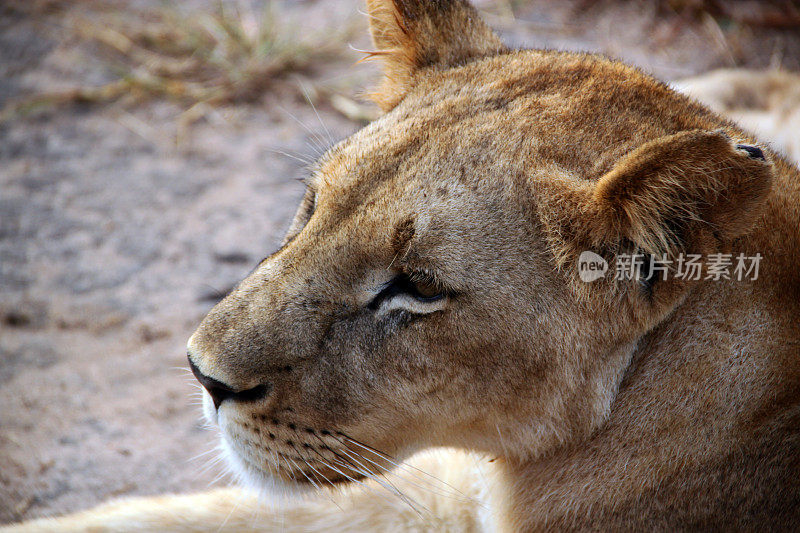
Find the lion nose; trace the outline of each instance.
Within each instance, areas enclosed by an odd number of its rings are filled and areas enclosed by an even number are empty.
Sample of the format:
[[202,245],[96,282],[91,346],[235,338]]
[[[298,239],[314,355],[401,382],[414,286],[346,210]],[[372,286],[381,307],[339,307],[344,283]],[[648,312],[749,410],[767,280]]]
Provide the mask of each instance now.
[[218,409],[222,402],[228,399],[236,401],[246,402],[259,400],[265,397],[271,388],[269,385],[262,384],[252,388],[244,390],[237,390],[222,382],[203,374],[189,356],[189,364],[192,372],[196,378],[209,394],[213,401],[215,408]]

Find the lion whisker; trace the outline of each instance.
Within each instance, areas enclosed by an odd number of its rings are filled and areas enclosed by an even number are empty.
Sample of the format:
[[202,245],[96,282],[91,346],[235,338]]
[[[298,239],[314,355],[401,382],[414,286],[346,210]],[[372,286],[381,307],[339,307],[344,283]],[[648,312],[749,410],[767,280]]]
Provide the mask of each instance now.
[[231,473],[232,472],[226,471],[228,470],[223,470],[214,477],[207,485],[207,487],[210,487],[216,484]]
[[[387,479],[379,474],[374,473],[368,468],[348,453],[346,448],[342,448],[341,451],[344,452],[358,464],[357,468],[348,458],[342,456],[336,451],[331,450],[340,463],[343,458],[349,465],[340,464],[346,466],[377,483],[389,492],[393,492],[419,514],[422,515],[416,508],[417,505],[424,509],[430,514],[431,511],[414,499],[409,497]],[[389,487],[386,486],[388,483]]]
[[313,103],[305,86],[302,82],[298,80],[304,95],[306,99],[310,105],[316,116],[320,124],[324,130],[327,135],[329,144],[334,144],[335,140],[330,131],[322,119],[314,103]]
[[[442,484],[464,497],[470,498],[455,487],[441,479],[410,464],[400,462],[400,463],[394,461],[390,456],[356,440],[343,433],[338,433],[348,441],[378,456],[400,470],[404,469],[409,470],[413,470],[430,478],[437,482]],[[408,472],[421,481],[425,481],[421,477],[414,474],[414,472]],[[337,437],[333,435],[335,439]]]
[[217,466],[224,461],[224,456],[220,455],[209,459],[198,471],[198,475],[202,475],[208,472]]
[[402,493],[402,491],[381,473],[375,473],[371,471],[369,467],[354,457],[352,453],[345,448],[341,450],[344,453],[354,461],[360,466],[360,470],[362,474],[367,473],[369,474],[364,474],[378,482],[377,477],[381,477],[388,485],[398,493]]
[[[387,491],[395,495],[421,517],[425,517],[420,509],[425,511],[430,515],[434,514],[428,508],[420,503],[416,500],[410,497],[390,483],[383,481],[371,472],[358,468],[354,468],[341,461],[341,456],[335,454],[338,459],[337,463],[341,466],[353,469],[356,472],[378,484]],[[354,480],[365,486],[367,485],[356,480]],[[352,480],[354,479],[341,473]]]
[[[402,493],[398,491],[392,490],[376,479],[369,473],[356,468],[351,465],[344,462],[340,459],[333,459],[338,465],[352,470],[373,481],[383,488],[383,489],[397,497],[404,503],[409,506],[412,510],[421,516],[423,516],[420,510]],[[359,484],[376,494],[380,496],[389,503],[393,503],[389,499],[382,495],[376,490],[367,484],[348,475],[336,468],[328,461],[325,462],[331,468],[351,481]],[[337,453],[336,457],[339,457]]]
[[293,154],[281,150],[273,149],[268,150],[273,153],[285,156],[301,163],[306,167],[312,166],[314,162],[310,159],[302,156]]
[[316,151],[318,156],[322,155],[327,149],[324,137],[323,139],[319,133],[315,132],[284,107],[280,105],[276,106],[281,109],[285,113],[298,123],[310,136],[308,139],[311,144],[313,149]]
[[216,452],[220,451],[217,449],[211,449],[204,452],[198,454],[186,460],[187,463],[193,462],[199,459],[215,452]]
[[[298,452],[298,455],[303,462],[316,473],[322,477],[327,482],[332,486],[334,485],[324,476],[320,473]],[[294,461],[287,457],[301,472],[312,484],[318,492],[322,492],[322,489],[301,469],[299,467]],[[339,504],[335,500],[331,494],[326,492],[327,497],[339,510],[343,512],[343,510]]]
[[[327,460],[320,461],[327,467],[330,468],[339,474],[351,481],[360,485],[390,504],[392,504],[391,500],[369,485],[346,474],[337,468]],[[400,499],[410,507],[410,508],[422,516],[422,514],[409,502]],[[373,479],[362,472],[358,472],[368,478]],[[342,464],[340,465],[349,468],[353,468],[347,465]]]
[[[308,462],[294,445],[292,446],[295,450],[300,458],[313,470],[324,479],[328,483],[331,488],[335,487],[335,484],[325,476],[317,470]],[[326,461],[323,455],[318,452],[315,448],[311,447],[310,449],[315,453],[321,457],[323,463]],[[297,437],[298,441],[301,441],[302,439],[296,429],[294,429],[295,436]],[[338,506],[334,501],[334,504]],[[313,435],[316,436],[316,434]]]
[[436,495],[452,499],[456,501],[465,502],[472,502],[482,506],[476,499],[459,492],[458,494],[453,492],[445,491],[433,483],[415,476],[419,481],[427,486],[421,485],[407,478],[400,476],[391,469],[372,460],[365,456],[358,453],[353,450],[348,451],[369,462],[384,471],[384,475],[393,475],[405,482],[421,490],[424,490]]
[[308,475],[306,473],[294,460],[289,457],[286,457],[287,461],[292,464],[295,468],[295,470],[300,472],[312,485],[319,492],[321,492],[319,485]]

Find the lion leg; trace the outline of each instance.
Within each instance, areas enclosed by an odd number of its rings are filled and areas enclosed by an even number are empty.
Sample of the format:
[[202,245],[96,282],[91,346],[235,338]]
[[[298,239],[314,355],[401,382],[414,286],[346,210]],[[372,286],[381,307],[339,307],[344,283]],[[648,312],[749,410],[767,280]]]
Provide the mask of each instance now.
[[112,501],[88,510],[57,518],[43,518],[0,529],[1,533],[28,533],[60,531],[69,532],[132,531],[161,531],[190,532],[209,531],[223,525],[226,531],[255,531],[256,524],[251,521],[259,515],[260,508],[257,498],[239,489],[228,488],[190,495],[173,495],[145,498],[126,498]]
[[351,531],[482,531],[488,528],[488,508],[484,500],[486,489],[486,474],[474,460],[462,454],[449,453],[443,457],[426,454],[416,459],[412,465],[404,465],[398,473],[344,490],[279,502],[264,500],[245,490],[236,488],[218,489],[198,494],[122,499],[106,503],[89,510],[57,518],[43,518],[0,529],[0,533],[75,532],[171,532],[182,533],[217,531],[234,532],[279,531],[305,533],[342,530]]

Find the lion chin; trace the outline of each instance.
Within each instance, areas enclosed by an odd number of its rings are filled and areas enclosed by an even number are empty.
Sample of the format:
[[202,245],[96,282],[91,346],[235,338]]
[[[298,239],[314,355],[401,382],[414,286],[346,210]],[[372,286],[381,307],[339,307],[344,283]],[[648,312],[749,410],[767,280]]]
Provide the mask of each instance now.
[[258,494],[263,498],[273,499],[277,497],[282,498],[291,498],[307,495],[315,491],[315,487],[308,481],[297,478],[291,473],[285,473],[279,470],[267,471],[256,465],[234,449],[223,433],[220,439],[220,449],[229,469],[239,485],[243,486]]
[[210,396],[204,391],[202,401],[202,410],[208,425],[219,430],[219,442],[218,449],[221,457],[237,484],[248,488],[262,497],[272,499],[276,497],[289,498],[307,495],[316,489],[308,479],[294,471],[281,469],[274,465],[267,469],[257,464],[246,456],[242,451],[237,450],[237,445],[225,431],[225,420],[216,409]]
[[238,485],[246,487],[263,498],[270,500],[295,498],[299,496],[306,497],[326,491],[330,488],[359,483],[368,476],[363,472],[341,466],[337,468],[319,465],[315,467],[304,460],[306,470],[296,464],[292,465],[274,455],[265,457],[259,456],[253,457],[250,449],[238,442],[229,432],[225,413],[221,413],[214,407],[213,401],[207,392],[203,392],[202,407],[204,416],[209,425],[218,429],[220,441],[218,449],[229,471]]

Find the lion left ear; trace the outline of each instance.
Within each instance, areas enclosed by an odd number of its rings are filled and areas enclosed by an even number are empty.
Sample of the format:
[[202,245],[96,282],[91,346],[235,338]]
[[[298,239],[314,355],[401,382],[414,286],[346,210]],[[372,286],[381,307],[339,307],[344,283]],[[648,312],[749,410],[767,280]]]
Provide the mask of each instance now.
[[612,170],[600,178],[592,193],[592,210],[595,216],[596,239],[616,241],[627,239],[644,252],[655,254],[689,252],[713,252],[751,229],[771,188],[772,168],[761,149],[755,146],[734,143],[723,131],[694,130],[671,135],[646,143],[618,161]]
[[496,54],[507,49],[500,40],[480,18],[475,9],[465,0],[366,0],[370,21],[370,30],[376,50],[369,55],[383,59],[385,76],[382,86],[371,96],[384,111],[389,111],[399,103],[414,84],[416,76],[428,68],[447,68],[462,64],[472,59]]
[[540,196],[540,215],[558,263],[563,265],[585,250],[610,251],[632,248],[646,254],[675,256],[681,253],[713,253],[722,249],[751,229],[760,215],[771,187],[773,169],[762,150],[754,145],[737,144],[721,131],[692,130],[662,137],[643,144],[623,157],[595,183],[555,178],[542,184],[547,193]]

